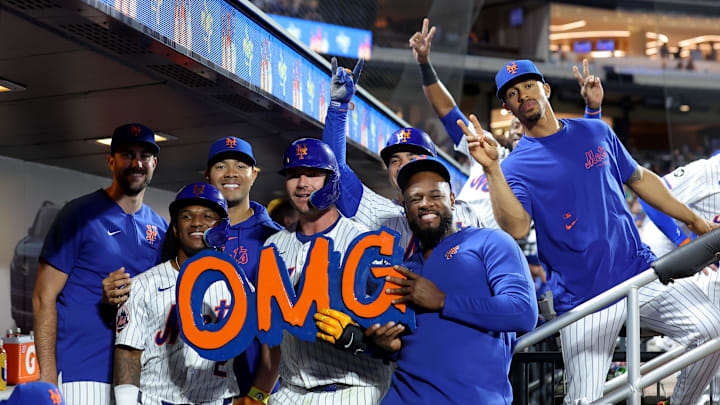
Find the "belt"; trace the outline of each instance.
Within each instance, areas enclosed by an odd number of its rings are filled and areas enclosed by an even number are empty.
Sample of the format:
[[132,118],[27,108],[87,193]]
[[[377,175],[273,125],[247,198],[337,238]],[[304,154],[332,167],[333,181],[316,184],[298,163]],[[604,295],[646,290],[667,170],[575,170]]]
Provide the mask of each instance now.
[[324,385],[308,388],[307,390],[311,392],[333,392],[351,387],[351,385],[338,383],[334,383],[332,384]]
[[[226,398],[224,399],[223,400],[223,405],[232,405],[234,398]],[[162,400],[159,401],[163,405],[194,405],[192,404],[176,404]],[[139,404],[143,404],[142,399],[142,392],[138,392],[138,402]]]

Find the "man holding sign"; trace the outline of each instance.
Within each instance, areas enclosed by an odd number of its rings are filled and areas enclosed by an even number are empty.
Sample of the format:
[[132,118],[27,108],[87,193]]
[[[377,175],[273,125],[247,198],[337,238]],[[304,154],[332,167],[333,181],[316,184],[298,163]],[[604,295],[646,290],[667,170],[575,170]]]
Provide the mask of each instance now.
[[[335,206],[339,193],[340,174],[335,156],[327,144],[315,139],[305,138],[291,142],[285,153],[281,172],[284,176],[289,199],[299,212],[299,222],[271,236],[266,242],[266,246],[274,245],[288,269],[293,286],[298,290],[314,241],[321,236],[333,241],[333,254],[344,257],[352,241],[367,229],[340,215]],[[280,387],[272,399],[272,404],[378,404],[390,384],[391,368],[380,360],[363,355],[357,356],[320,341],[316,342],[303,341],[286,331],[281,344]]]
[[[227,203],[220,191],[209,184],[195,183],[183,187],[170,205],[171,222],[163,248],[163,262],[137,276],[133,281],[133,292],[117,313],[114,369],[115,397],[117,405],[135,405],[139,403],[146,405],[198,403],[220,405],[229,405],[240,391],[230,362],[217,362],[202,358],[179,337],[180,332],[176,312],[176,286],[180,268],[187,259],[208,248],[220,248],[225,239],[228,226]],[[203,318],[206,323],[218,323],[228,316],[233,304],[232,295],[224,282],[216,282],[209,287],[203,298]]]

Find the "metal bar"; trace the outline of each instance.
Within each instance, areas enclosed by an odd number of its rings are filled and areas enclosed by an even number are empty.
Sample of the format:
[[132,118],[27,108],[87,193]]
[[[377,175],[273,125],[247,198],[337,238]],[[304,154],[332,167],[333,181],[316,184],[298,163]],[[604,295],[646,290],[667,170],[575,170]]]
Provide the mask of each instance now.
[[630,289],[628,296],[626,325],[627,341],[626,349],[627,355],[627,370],[630,392],[630,396],[628,402],[629,405],[641,405],[641,396],[642,390],[637,387],[640,377],[640,335],[639,296],[637,286],[633,285]]
[[[685,352],[686,348],[683,346],[679,346],[658,356],[651,360],[641,365],[640,370],[640,374],[644,374],[677,357]],[[627,383],[628,374],[626,373],[607,382],[604,387],[604,392],[609,393],[621,387],[622,385]]]
[[641,287],[657,279],[657,276],[653,269],[649,269],[641,273],[574,308],[570,311],[534,330],[522,336],[519,340],[514,350],[515,354],[552,335],[564,327],[602,308],[619,300],[628,294],[629,290],[632,286]]
[[[650,385],[676,372],[716,351],[720,350],[720,336],[709,341],[672,360],[666,364],[662,365],[642,376],[637,385],[637,389],[641,390]],[[595,401],[590,405],[598,405],[612,403],[616,403],[628,397],[632,394],[630,384],[623,387]]]

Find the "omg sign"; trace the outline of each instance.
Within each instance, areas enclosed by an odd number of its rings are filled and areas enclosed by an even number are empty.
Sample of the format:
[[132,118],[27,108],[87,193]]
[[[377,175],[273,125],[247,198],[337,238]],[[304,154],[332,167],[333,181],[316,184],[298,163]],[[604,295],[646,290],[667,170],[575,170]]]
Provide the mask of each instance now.
[[[296,289],[292,284],[286,266],[273,244],[260,251],[257,285],[253,286],[234,260],[223,253],[206,250],[185,261],[180,271],[176,289],[176,305],[182,339],[202,356],[210,360],[223,361],[242,353],[255,337],[272,346],[280,344],[285,330],[305,341],[314,341],[318,331],[313,319],[314,312],[322,308],[332,308],[347,313],[363,327],[378,323],[383,324],[390,321],[407,325],[412,330],[416,327],[414,312],[403,304],[393,304],[392,300],[400,296],[385,293],[386,289],[399,287],[385,280],[385,276],[404,277],[392,267],[401,263],[403,253],[398,243],[399,235],[390,229],[384,228],[357,236],[350,245],[342,263],[338,252],[334,252],[332,240],[319,236],[312,242]],[[210,286],[218,281],[224,282],[232,297],[229,312],[216,323],[205,323],[203,319],[203,297]]]

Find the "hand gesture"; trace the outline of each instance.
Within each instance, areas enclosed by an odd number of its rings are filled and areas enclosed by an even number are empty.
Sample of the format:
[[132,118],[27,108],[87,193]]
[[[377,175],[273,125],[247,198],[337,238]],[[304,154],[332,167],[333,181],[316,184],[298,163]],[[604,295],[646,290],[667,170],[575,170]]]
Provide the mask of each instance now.
[[601,107],[604,96],[604,90],[600,81],[599,77],[589,74],[588,59],[583,59],[583,72],[581,75],[577,66],[573,66],[573,71],[581,89],[581,95],[583,98],[587,107],[591,109],[596,110]]
[[475,115],[471,114],[469,119],[473,126],[476,133],[473,133],[461,119],[456,122],[460,127],[465,135],[468,143],[469,150],[474,159],[486,169],[495,164],[498,164],[498,160],[499,154],[496,142],[485,135]]
[[122,304],[127,301],[131,287],[131,283],[130,274],[126,273],[124,267],[121,267],[107,276],[102,282],[103,290],[102,302],[106,304],[111,304],[115,305]]
[[402,342],[399,336],[406,328],[401,324],[396,324],[391,321],[384,325],[377,324],[373,325],[365,330],[365,336],[371,339],[375,345],[389,352],[395,352],[400,350],[402,346]]
[[402,295],[403,297],[392,300],[392,304],[412,303],[419,307],[432,311],[440,311],[444,307],[445,293],[438,289],[434,283],[427,279],[399,265],[395,265],[393,268],[406,277],[406,279],[389,276],[386,277],[386,281],[401,286],[400,288],[390,288],[385,291],[388,294]]
[[424,18],[421,32],[417,32],[410,37],[409,41],[409,45],[418,64],[424,64],[428,63],[432,39],[436,32],[436,27],[434,26],[428,30],[429,24],[429,18]]
[[343,103],[349,102],[355,93],[356,89],[356,85],[359,79],[364,63],[364,59],[358,59],[358,60],[352,72],[345,68],[338,68],[337,60],[334,56],[331,60],[331,73],[332,75],[330,87],[331,95],[331,100]]

